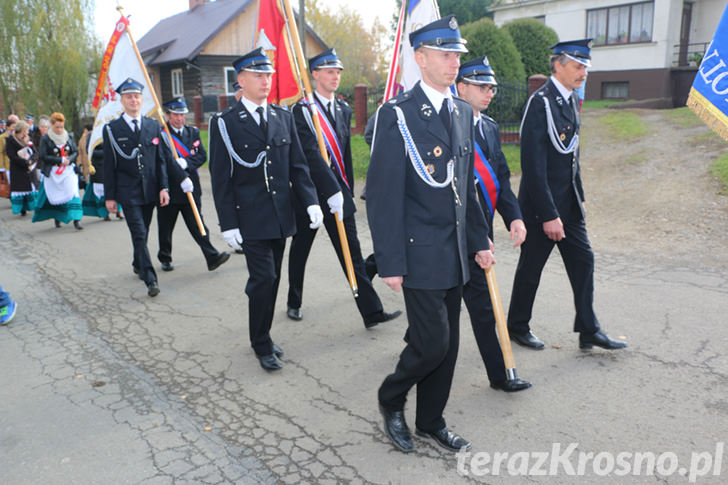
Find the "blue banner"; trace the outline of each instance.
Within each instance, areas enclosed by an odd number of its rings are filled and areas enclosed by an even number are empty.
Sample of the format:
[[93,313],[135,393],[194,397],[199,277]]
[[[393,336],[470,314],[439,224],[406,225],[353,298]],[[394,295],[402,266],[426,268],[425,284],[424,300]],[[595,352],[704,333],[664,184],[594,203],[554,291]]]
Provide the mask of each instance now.
[[687,104],[704,122],[725,139],[728,140],[728,6],[722,16],[715,33],[713,39],[705,53],[689,94]]

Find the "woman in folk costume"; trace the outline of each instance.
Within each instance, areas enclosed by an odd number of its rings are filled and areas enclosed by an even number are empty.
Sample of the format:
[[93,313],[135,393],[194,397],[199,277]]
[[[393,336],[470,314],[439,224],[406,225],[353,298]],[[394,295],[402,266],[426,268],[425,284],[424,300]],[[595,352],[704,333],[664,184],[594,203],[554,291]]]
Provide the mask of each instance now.
[[78,155],[78,150],[72,138],[64,128],[65,118],[63,114],[55,112],[51,116],[51,128],[41,140],[40,153],[40,158],[43,163],[43,172],[45,176],[41,188],[32,222],[54,218],[56,227],[60,227],[60,222],[67,223],[73,220],[74,226],[77,230],[83,229],[80,223],[82,216],[82,208],[79,196],[79,187],[75,161]]
[[12,128],[6,140],[5,149],[10,162],[11,180],[11,195],[12,213],[25,216],[28,211],[34,210],[39,189],[32,182],[31,173],[38,162],[38,153],[35,151],[29,136],[29,125],[23,121],[18,121]]
[[[99,217],[107,221],[111,220],[105,203],[103,177],[104,177],[103,143],[98,143],[89,155],[91,133],[94,125],[88,124],[84,127],[84,134],[79,141],[79,147],[78,165],[82,167],[84,179],[88,182],[85,188],[84,196],[82,202],[83,216],[90,216]],[[121,212],[120,204],[116,216],[120,220],[124,219]]]

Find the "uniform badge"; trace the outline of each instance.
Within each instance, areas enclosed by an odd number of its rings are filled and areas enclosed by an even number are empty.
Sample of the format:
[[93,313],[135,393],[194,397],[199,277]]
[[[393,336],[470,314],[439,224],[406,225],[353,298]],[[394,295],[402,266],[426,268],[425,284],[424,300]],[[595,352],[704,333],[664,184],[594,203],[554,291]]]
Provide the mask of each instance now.
[[424,116],[429,118],[432,114],[432,108],[431,106],[427,104],[423,104],[421,108],[421,111]]
[[433,150],[433,152],[436,157],[440,157],[441,156],[443,152],[442,148],[438,145]]
[[245,120],[248,116],[247,112],[245,111],[240,111],[239,114],[240,119]]
[[563,141],[567,138],[566,137],[565,133],[561,133],[559,136],[560,140]]
[[156,137],[152,139],[152,144],[156,146],[157,145],[159,144],[159,140],[158,137]]
[[426,165],[426,169],[428,173],[428,174],[432,175],[434,173],[435,169],[434,165],[432,164],[428,164]]
[[450,29],[454,30],[458,29],[458,24],[454,16],[450,19],[448,26],[449,24]]
[[193,147],[197,148],[200,144],[200,140],[199,139],[197,140],[193,143]]
[[557,96],[556,99],[557,102],[559,106],[562,106],[563,104],[563,98],[562,100],[561,96]]

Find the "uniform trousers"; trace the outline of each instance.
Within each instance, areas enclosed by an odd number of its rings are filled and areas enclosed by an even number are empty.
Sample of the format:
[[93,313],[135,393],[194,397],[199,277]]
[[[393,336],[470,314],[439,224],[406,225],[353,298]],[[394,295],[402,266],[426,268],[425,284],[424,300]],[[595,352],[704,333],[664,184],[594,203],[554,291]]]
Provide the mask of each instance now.
[[245,290],[249,300],[249,332],[251,345],[258,356],[273,354],[273,342],[270,335],[277,293],[280,280],[280,271],[286,242],[285,238],[268,240],[244,240],[243,244],[249,275]]
[[379,389],[378,396],[380,404],[389,411],[400,411],[404,409],[407,394],[413,386],[417,385],[416,425],[418,429],[428,432],[438,431],[446,426],[445,421],[442,415],[449,396],[459,345],[459,320],[462,292],[462,285],[446,290],[428,290],[403,287],[403,291],[408,319],[408,327],[405,337],[406,346],[400,355],[395,371],[386,378]]
[[534,301],[543,269],[554,246],[557,245],[566,269],[571,284],[576,312],[573,331],[592,334],[601,329],[593,308],[594,282],[594,255],[587,235],[585,221],[582,219],[577,222],[564,223],[565,238],[557,243],[547,237],[541,224],[526,224],[528,236],[521,246],[521,251],[515,275],[508,316],[508,326],[509,332],[524,334],[530,331],[529,322],[531,318]]
[[470,269],[470,280],[463,286],[463,298],[469,313],[474,335],[490,382],[502,382],[506,381],[505,365],[496,330],[496,322],[486,278],[484,270],[478,265],[472,256],[469,261]]
[[[310,221],[308,215],[296,209],[296,218],[297,232],[292,240],[289,255],[289,277],[288,308],[300,308],[302,303],[303,286],[305,267],[317,230],[309,227]],[[364,317],[380,312],[383,308],[381,301],[367,275],[356,228],[355,218],[353,214],[344,218],[343,223],[347,237],[359,295],[355,300],[360,314]],[[335,216],[328,211],[324,216],[324,224],[342,268],[346,276],[346,267],[339,236]]]
[[132,265],[138,272],[140,278],[147,284],[157,281],[157,276],[152,264],[150,254],[148,250],[147,243],[149,228],[155,206],[155,204],[138,205],[129,203],[129,204],[124,203],[124,209],[125,219],[130,232],[133,245],[134,253]]
[[201,235],[195,218],[193,210],[189,203],[183,204],[170,204],[164,207],[159,207],[157,215],[159,238],[159,245],[158,258],[160,262],[172,263],[172,236],[179,212],[181,214],[189,232],[202,251],[205,258],[208,263],[214,259],[218,252],[212,245],[209,238],[209,231],[203,220],[203,225],[205,228],[206,236]]

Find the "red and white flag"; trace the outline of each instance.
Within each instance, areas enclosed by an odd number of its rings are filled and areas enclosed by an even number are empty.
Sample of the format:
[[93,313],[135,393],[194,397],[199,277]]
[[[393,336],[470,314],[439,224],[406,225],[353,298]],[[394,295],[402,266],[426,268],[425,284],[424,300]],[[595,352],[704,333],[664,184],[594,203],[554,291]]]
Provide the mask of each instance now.
[[125,79],[132,78],[143,85],[141,114],[146,115],[155,115],[157,111],[152,86],[147,85],[146,67],[140,62],[133,40],[128,31],[129,19],[122,16],[117,23],[102,60],[102,64],[98,82],[92,106],[96,113],[93,129],[90,135],[89,154],[96,145],[102,141],[102,130],[104,125],[116,118],[124,111],[120,101],[120,95],[114,91]]
[[303,96],[296,72],[293,53],[286,30],[286,23],[278,0],[260,0],[255,41],[255,48],[262,47],[272,62],[276,72],[272,75],[272,86],[267,101],[274,104],[291,105]]

